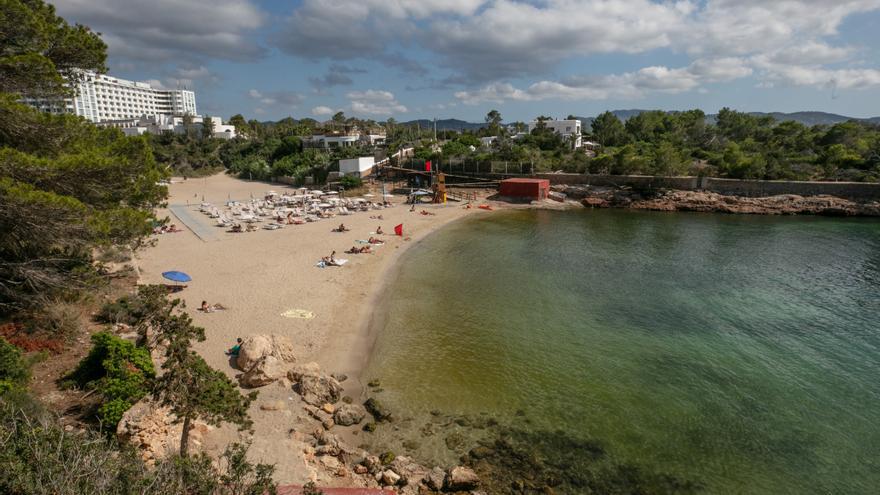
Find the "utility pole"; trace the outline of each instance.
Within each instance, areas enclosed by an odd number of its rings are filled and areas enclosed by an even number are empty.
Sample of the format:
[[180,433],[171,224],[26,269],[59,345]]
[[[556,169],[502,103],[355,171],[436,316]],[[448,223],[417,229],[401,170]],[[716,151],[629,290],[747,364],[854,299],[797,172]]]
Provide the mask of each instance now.
[[434,130],[433,128],[434,134],[434,141],[436,144],[437,140],[437,119],[435,116],[433,124]]

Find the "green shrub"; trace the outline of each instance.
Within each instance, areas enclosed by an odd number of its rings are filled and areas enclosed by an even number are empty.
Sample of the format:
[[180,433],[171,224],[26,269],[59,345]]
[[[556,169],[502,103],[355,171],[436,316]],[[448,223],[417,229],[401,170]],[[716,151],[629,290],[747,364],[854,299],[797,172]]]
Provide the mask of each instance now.
[[4,393],[22,386],[27,382],[30,376],[28,367],[19,349],[6,341],[4,338],[0,337],[0,394]]
[[247,461],[247,445],[231,444],[216,463],[204,453],[189,457],[171,456],[160,460],[150,470],[133,450],[121,448],[119,444],[91,431],[67,432],[28,395],[22,392],[13,392],[0,399],[0,455],[0,492],[21,495],[72,495],[85,494],[128,495],[148,493],[152,495],[274,495],[276,491],[272,478],[274,467],[270,465],[252,464]]
[[93,389],[101,394],[103,401],[97,412],[97,417],[105,429],[113,430],[126,410],[148,393],[155,374],[155,370],[148,350],[137,346],[132,343],[102,331],[92,336],[93,347],[90,352],[78,365],[68,378],[79,387]]
[[358,188],[363,185],[363,181],[360,177],[350,176],[344,176],[339,179],[340,184],[347,190]]
[[166,292],[162,286],[152,285],[140,286],[136,295],[121,297],[115,301],[104,304],[94,317],[96,321],[109,324],[122,323],[133,326],[142,323],[154,311],[164,306]]

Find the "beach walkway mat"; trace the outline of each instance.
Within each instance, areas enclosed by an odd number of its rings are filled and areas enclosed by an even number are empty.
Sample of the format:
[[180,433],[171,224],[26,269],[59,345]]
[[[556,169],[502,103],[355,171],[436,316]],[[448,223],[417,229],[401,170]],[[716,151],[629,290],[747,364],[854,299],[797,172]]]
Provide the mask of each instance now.
[[208,218],[196,210],[197,206],[189,205],[169,205],[169,210],[188,228],[198,237],[204,242],[220,240],[217,234],[218,228],[205,222],[202,217]]

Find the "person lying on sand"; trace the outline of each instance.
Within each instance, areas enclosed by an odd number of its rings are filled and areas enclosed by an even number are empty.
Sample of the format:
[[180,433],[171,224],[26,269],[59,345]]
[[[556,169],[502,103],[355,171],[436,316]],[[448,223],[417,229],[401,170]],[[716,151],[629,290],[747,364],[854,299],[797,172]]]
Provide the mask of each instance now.
[[228,309],[220,303],[218,303],[211,305],[208,304],[207,301],[202,301],[201,306],[198,310],[208,313],[216,311],[224,310]]
[[420,211],[421,216],[422,215],[436,215],[436,213],[426,211],[424,209]]
[[368,244],[367,246],[359,247],[352,246],[346,253],[353,254],[371,254],[372,250],[370,246]]
[[340,224],[337,228],[332,231],[337,232],[346,232],[351,230],[345,226],[344,224]]
[[371,244],[384,244],[384,241],[377,239],[373,237],[371,237],[368,239],[368,243]]
[[237,337],[236,341],[237,343],[225,352],[226,355],[236,357],[239,355],[241,348],[242,343],[242,339]]

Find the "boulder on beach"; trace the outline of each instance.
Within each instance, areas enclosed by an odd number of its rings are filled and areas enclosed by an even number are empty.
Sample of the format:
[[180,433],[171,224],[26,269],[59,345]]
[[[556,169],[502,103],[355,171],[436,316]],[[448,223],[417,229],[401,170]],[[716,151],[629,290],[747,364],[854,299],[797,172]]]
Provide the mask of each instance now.
[[287,373],[287,364],[272,355],[266,355],[257,360],[253,366],[246,372],[239,376],[239,381],[242,386],[251,388],[264,386],[284,377]]
[[337,380],[330,376],[317,371],[317,366],[313,367],[296,367],[288,372],[288,376],[294,383],[293,389],[303,398],[304,402],[318,407],[322,407],[326,404],[334,404],[339,401],[343,389],[341,385]]
[[359,424],[367,414],[366,410],[363,406],[356,404],[343,404],[334,412],[334,422],[339,425],[344,426],[349,426]]
[[295,362],[295,355],[293,345],[287,337],[275,335],[266,335],[261,334],[247,337],[242,341],[239,354],[236,360],[236,364],[239,369],[247,374],[260,359],[266,356],[272,356],[283,363],[291,364]]

